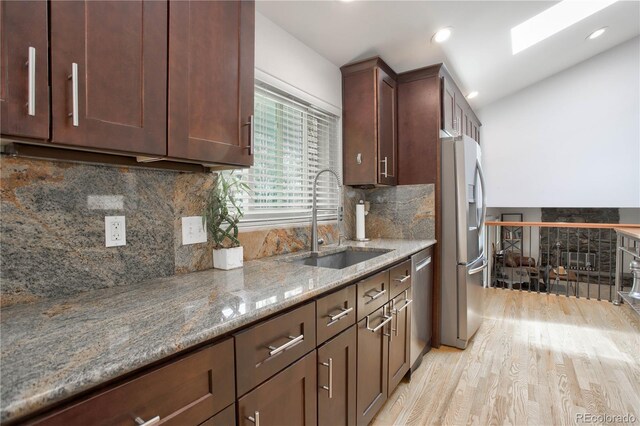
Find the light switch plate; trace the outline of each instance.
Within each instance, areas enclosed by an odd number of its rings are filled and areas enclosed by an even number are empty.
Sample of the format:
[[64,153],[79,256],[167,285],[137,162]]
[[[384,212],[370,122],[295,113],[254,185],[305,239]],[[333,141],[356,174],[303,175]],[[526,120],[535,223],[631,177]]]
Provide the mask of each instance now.
[[192,216],[190,217],[182,217],[182,244],[185,245],[207,242],[207,235],[206,230],[204,226],[202,216]]
[[126,246],[126,227],[125,216],[105,216],[105,247]]

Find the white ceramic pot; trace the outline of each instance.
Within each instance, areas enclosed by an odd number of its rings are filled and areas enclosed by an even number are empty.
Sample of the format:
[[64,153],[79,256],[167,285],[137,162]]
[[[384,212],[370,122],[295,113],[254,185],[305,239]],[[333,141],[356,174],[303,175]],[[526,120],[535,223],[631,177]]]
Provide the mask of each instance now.
[[243,266],[243,248],[241,245],[240,247],[217,249],[213,249],[213,264],[214,268],[225,270],[235,269]]

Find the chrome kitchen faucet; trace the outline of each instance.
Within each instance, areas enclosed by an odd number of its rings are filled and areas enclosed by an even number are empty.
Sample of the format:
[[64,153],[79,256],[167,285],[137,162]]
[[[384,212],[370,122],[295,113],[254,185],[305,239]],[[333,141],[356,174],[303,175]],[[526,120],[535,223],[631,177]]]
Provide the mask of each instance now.
[[319,250],[319,244],[325,242],[318,239],[317,216],[318,211],[332,211],[334,210],[325,208],[321,209],[317,207],[317,185],[320,175],[326,172],[333,174],[336,179],[339,199],[337,211],[338,222],[342,222],[343,213],[342,192],[341,181],[337,173],[332,169],[328,168],[319,171],[314,178],[312,198],[312,216],[311,239],[311,254],[318,254]]

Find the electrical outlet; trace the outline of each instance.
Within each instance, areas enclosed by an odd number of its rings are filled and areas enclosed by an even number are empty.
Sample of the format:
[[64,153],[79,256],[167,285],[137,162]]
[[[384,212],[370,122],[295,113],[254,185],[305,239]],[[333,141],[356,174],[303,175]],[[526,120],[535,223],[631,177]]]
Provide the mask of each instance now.
[[122,246],[126,246],[126,229],[125,216],[105,216],[105,243],[106,247]]
[[207,237],[206,230],[204,225],[202,216],[192,216],[190,217],[182,217],[182,244],[185,245],[200,243],[204,243],[207,241]]

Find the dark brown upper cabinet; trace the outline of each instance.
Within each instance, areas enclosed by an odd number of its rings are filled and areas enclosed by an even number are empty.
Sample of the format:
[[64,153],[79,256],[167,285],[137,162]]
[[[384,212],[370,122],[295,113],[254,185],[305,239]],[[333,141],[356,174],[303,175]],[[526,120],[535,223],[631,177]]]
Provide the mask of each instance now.
[[249,166],[253,164],[252,132],[254,84],[254,28],[255,6],[253,1],[176,1],[169,3],[169,112],[168,153],[169,157],[205,163]]
[[378,57],[341,67],[343,82],[343,163],[344,183],[348,185],[361,186],[388,185],[396,185],[398,181],[397,160],[397,89],[395,72]]
[[454,136],[466,134],[478,141],[480,122],[444,66],[438,64],[424,68],[397,75],[398,86],[398,184],[437,184],[439,179],[440,138],[447,135]]
[[0,131],[3,135],[32,138],[45,140],[49,138],[49,98],[48,75],[48,21],[46,1],[19,2],[2,0],[0,6]]
[[90,1],[50,2],[51,22],[52,141],[57,144],[127,153],[166,156],[167,4],[163,1],[130,1]]

